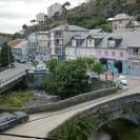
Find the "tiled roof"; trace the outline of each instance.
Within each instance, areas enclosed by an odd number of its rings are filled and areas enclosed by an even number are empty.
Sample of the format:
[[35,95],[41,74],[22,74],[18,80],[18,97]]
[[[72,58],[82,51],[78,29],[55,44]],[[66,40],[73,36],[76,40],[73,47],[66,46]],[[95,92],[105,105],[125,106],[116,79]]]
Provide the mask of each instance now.
[[17,40],[13,40],[8,43],[8,44],[12,49],[14,47],[23,41],[25,39],[15,39]]
[[13,48],[21,48],[25,46],[28,42],[29,41],[24,40],[22,41]]

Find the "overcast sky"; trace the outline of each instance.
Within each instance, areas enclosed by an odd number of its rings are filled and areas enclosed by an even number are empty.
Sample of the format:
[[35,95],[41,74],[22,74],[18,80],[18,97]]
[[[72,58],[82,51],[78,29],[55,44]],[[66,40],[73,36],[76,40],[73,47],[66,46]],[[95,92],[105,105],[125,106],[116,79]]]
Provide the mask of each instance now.
[[22,29],[22,25],[26,23],[27,24],[29,24],[29,21],[33,19],[35,19],[35,15],[40,12],[46,13],[47,15],[47,7],[56,2],[63,4],[64,2],[69,1],[71,3],[72,7],[77,5],[78,4],[79,4],[86,0],[0,0],[0,32],[9,33],[14,33]]

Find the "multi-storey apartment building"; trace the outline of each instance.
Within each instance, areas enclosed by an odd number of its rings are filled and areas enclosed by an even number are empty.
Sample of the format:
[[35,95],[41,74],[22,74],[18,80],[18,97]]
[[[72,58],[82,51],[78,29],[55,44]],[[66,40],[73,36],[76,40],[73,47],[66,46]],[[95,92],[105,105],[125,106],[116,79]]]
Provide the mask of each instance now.
[[62,25],[61,25],[51,30],[50,31],[50,42],[51,54],[53,58],[60,59],[64,59],[65,55],[65,47],[70,44],[70,42],[71,38],[75,35],[82,35],[88,33],[88,30],[84,28],[78,26],[66,24]]
[[62,10],[62,5],[58,3],[55,3],[49,7],[48,8],[48,17],[53,17],[56,12],[57,14],[57,12],[61,14]]
[[38,13],[36,16],[36,20],[38,24],[40,24],[45,23],[46,19],[46,15],[43,13]]

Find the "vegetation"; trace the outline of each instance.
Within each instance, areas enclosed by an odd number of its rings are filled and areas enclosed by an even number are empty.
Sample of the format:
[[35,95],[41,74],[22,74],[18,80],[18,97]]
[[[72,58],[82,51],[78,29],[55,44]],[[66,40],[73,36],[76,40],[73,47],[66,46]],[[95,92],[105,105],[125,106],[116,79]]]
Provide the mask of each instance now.
[[[59,62],[58,60],[50,60],[47,62],[47,66],[49,67],[51,74],[51,75],[44,80],[43,87],[46,91],[53,94],[58,95],[63,98],[67,98],[73,96],[86,92],[90,90],[90,86],[88,77],[86,76],[87,72],[87,71],[94,63],[95,62],[91,59],[85,59],[77,58],[79,59],[68,61],[63,61]],[[95,63],[94,67],[96,67],[95,70],[95,72],[100,73],[102,69],[102,65],[97,63]]]
[[23,107],[24,106],[26,102],[34,100],[34,97],[31,91],[18,91],[20,92],[15,92],[5,95],[1,95],[0,102],[0,106],[5,107]]
[[44,23],[40,25],[35,24],[37,25],[28,26],[24,24],[23,27],[25,34],[41,30],[47,30],[57,26],[61,23],[65,23],[66,21],[70,24],[78,25],[89,29],[100,28],[101,28],[105,31],[111,32],[111,27],[109,23],[108,23],[106,19],[114,16],[119,13],[126,13],[136,17],[138,21],[139,19],[140,21],[140,8],[139,10],[140,5],[140,1],[138,0],[91,0],[88,2],[82,3],[81,5],[69,10],[66,8],[71,5],[70,4],[69,2],[64,3],[63,6],[62,14],[57,12],[54,15],[51,19],[46,19],[48,20]]
[[66,127],[64,127],[60,130],[59,135],[59,139],[64,140],[88,140],[88,139],[96,130],[99,122],[96,117],[94,117],[90,115],[86,116],[81,116],[73,120],[69,123],[67,123]]
[[98,74],[99,75],[104,72],[104,68],[102,64],[101,63],[97,63],[97,62],[93,64],[92,69],[92,70]]
[[45,80],[44,84],[44,88],[50,92],[54,92],[54,94],[56,94],[64,98],[76,95],[80,93],[82,93],[86,91],[88,83],[88,79],[86,77],[86,65],[84,64],[82,59],[78,59],[78,60],[67,61],[59,62],[57,65],[57,61],[53,60],[48,63],[49,65],[50,70],[52,70],[52,76],[47,80]]
[[14,61],[14,57],[13,57],[11,49],[8,45],[7,42],[5,42],[2,47],[0,55],[0,62],[2,67],[6,67]]
[[120,140],[140,140],[140,128],[136,128],[132,127],[130,128],[129,126],[129,130],[127,127],[127,131],[122,135]]

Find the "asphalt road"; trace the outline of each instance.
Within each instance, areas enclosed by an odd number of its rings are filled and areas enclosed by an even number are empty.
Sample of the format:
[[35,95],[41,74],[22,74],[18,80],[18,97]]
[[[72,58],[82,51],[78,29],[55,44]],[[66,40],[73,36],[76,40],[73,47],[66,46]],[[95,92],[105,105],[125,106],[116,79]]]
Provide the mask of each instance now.
[[[140,80],[130,79],[128,79],[128,90],[124,92],[100,98],[101,99],[98,99],[83,103],[76,106],[72,107],[59,111],[55,112],[43,113],[31,115],[30,118],[29,122],[26,123],[15,127],[7,131],[6,132],[6,133],[22,135],[31,136],[44,137],[52,130],[57,126],[58,126],[64,122],[72,116],[78,113],[103,103],[107,102],[111,100],[115,99],[128,95],[138,93],[140,90]],[[14,137],[0,136],[0,140],[37,140],[35,139],[18,138]],[[127,88],[126,86],[125,88]]]
[[2,72],[0,72],[0,81],[2,82],[12,78],[12,77],[16,76],[21,73],[24,72],[25,72],[25,70],[29,68],[29,65],[22,64],[18,63],[16,63],[14,68],[10,68]]

